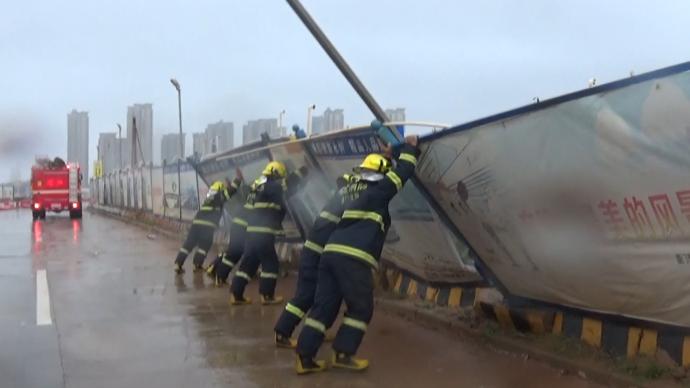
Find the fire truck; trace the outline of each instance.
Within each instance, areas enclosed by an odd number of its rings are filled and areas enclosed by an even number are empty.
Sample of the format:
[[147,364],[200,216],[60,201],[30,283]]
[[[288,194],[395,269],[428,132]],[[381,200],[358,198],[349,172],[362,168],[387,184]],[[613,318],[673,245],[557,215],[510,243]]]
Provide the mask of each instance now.
[[70,218],[82,218],[81,177],[79,164],[65,163],[60,157],[53,160],[45,159],[37,159],[35,164],[32,168],[31,180],[32,198],[31,204],[33,220],[45,219],[47,211],[58,212],[69,211]]

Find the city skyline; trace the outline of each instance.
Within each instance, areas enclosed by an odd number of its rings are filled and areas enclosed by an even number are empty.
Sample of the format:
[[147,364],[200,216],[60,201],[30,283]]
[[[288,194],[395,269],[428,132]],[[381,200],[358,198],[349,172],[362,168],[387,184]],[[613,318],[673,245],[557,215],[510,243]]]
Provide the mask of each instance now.
[[[285,2],[260,7],[250,2],[211,1],[202,5],[158,1],[105,3],[76,0],[65,3],[46,3],[37,8],[26,2],[8,2],[0,17],[6,29],[0,36],[6,77],[0,99],[0,148],[7,161],[0,168],[0,180],[6,180],[16,166],[25,178],[36,154],[65,157],[64,140],[64,115],[74,107],[90,112],[90,156],[96,156],[97,133],[117,130],[115,123],[126,125],[123,108],[141,100],[155,105],[155,130],[159,133],[178,130],[177,93],[168,80],[173,76],[181,83],[183,127],[188,134],[223,116],[236,123],[235,144],[241,144],[240,125],[254,118],[274,117],[286,109],[283,124],[289,129],[295,122],[305,129],[307,105],[336,106],[347,111],[349,125],[368,123],[374,117]],[[690,29],[686,19],[690,11],[690,2],[649,3],[638,0],[604,3],[587,0],[559,4],[541,0],[519,5],[509,2],[464,4],[437,0],[426,2],[367,2],[360,0],[345,3],[304,0],[304,4],[382,107],[406,106],[409,119],[457,124],[531,103],[534,97],[545,98],[586,88],[588,79],[596,77],[599,84],[626,77],[632,69],[636,74],[689,60],[686,50],[674,41]],[[380,20],[359,17],[363,8],[373,14],[389,15],[406,28],[392,30],[381,28]],[[146,15],[158,15],[142,23],[130,15],[133,8]],[[256,28],[257,24],[280,25],[279,29]],[[575,17],[595,9],[597,17]],[[235,22],[228,26],[226,15],[234,15]],[[79,46],[80,55],[65,55]],[[645,25],[644,29],[629,29],[630,25]],[[47,64],[45,57],[58,59]]]

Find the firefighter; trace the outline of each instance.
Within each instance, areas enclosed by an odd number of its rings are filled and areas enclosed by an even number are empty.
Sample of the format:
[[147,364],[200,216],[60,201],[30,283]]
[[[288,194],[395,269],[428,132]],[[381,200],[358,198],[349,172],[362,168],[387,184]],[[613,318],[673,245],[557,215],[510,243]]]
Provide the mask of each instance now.
[[180,249],[175,262],[175,271],[178,275],[184,273],[183,264],[187,257],[195,247],[197,248],[193,259],[194,273],[203,270],[203,263],[207,254],[213,243],[213,236],[222,215],[223,207],[224,203],[234,194],[241,183],[240,178],[235,178],[232,183],[226,186],[225,182],[217,181],[210,186],[205,200],[200,209],[195,216],[185,241]]
[[359,178],[348,183],[344,190],[345,201],[341,219],[324,247],[320,262],[315,303],[306,320],[298,340],[296,370],[298,374],[325,371],[325,361],[314,359],[323,340],[325,332],[333,323],[339,311],[341,300],[345,302],[347,309],[333,344],[332,367],[358,371],[368,368],[368,360],[354,358],[373,314],[373,282],[372,269],[376,270],[386,235],[391,223],[388,204],[413,174],[416,166],[418,153],[416,136],[408,136],[405,140],[395,169],[391,169],[390,163],[383,155],[369,154],[358,168]]
[[287,173],[286,168],[282,162],[272,161],[264,169],[261,176],[253,183],[254,195],[253,202],[249,207],[247,220],[245,249],[242,261],[232,280],[231,289],[231,303],[235,305],[249,304],[252,300],[244,297],[244,289],[261,265],[262,270],[260,276],[260,291],[262,304],[277,304],[282,302],[283,297],[276,297],[274,293],[278,275],[279,263],[275,248],[275,242],[276,236],[283,235],[282,222],[286,212],[284,195],[288,185],[285,180]]
[[238,208],[234,213],[235,215],[232,219],[230,229],[230,239],[227,247],[214,261],[207,269],[207,274],[214,279],[215,286],[221,286],[227,283],[227,279],[232,270],[242,257],[244,250],[247,223],[246,218],[246,211],[251,205],[251,194],[246,203]]
[[295,328],[313,305],[318,273],[318,266],[323,247],[340,219],[342,212],[342,189],[349,180],[354,179],[351,175],[346,174],[336,180],[337,190],[329,200],[316,219],[303,246],[300,259],[296,293],[294,297],[290,300],[276,323],[274,330],[276,346],[286,348],[294,348],[297,342],[291,338]]
[[[207,269],[207,274],[214,279],[214,284],[219,287],[223,285],[227,284],[227,280],[232,270],[237,264],[243,255],[245,243],[248,211],[251,209],[255,193],[255,184],[252,184],[248,195],[244,204],[238,203],[231,212],[233,216],[230,227],[230,239],[227,247],[215,260]],[[241,178],[241,173],[238,168],[237,173]]]

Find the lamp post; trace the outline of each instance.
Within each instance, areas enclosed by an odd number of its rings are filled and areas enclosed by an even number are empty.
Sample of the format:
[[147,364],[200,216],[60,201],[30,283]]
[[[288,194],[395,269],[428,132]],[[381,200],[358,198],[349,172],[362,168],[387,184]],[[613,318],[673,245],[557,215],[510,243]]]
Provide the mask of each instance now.
[[307,136],[311,138],[312,132],[312,113],[315,109],[315,104],[312,104],[308,106],[307,117]]
[[175,88],[178,95],[178,106],[179,128],[179,136],[178,140],[179,146],[179,156],[177,161],[178,179],[177,185],[178,187],[178,195],[179,215],[179,219],[182,220],[182,207],[181,184],[181,160],[184,154],[182,142],[182,124],[181,101],[181,88],[179,82],[174,78],[169,79],[171,83]]
[[279,114],[278,123],[278,130],[280,131],[280,135],[283,136],[287,135],[286,134],[284,130],[283,132],[283,116],[285,115],[286,111],[284,108]]

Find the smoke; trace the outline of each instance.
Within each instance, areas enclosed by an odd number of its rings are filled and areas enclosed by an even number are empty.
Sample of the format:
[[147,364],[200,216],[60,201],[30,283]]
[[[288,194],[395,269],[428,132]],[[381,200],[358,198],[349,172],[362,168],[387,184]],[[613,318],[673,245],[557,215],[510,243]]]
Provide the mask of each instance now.
[[4,115],[0,114],[0,181],[13,180],[20,178],[25,178],[29,175],[28,171],[35,156],[45,151],[47,144],[42,141],[43,135],[43,125],[37,120],[28,115]]

